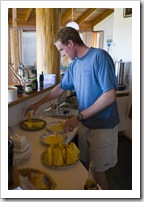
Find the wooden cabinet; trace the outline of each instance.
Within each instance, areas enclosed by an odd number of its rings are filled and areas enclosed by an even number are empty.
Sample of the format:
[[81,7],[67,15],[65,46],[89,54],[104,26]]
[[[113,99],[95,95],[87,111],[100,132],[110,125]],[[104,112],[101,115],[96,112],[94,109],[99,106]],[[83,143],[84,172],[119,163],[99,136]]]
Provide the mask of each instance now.
[[118,126],[119,131],[122,131],[126,130],[126,122],[128,114],[127,115],[128,101],[128,95],[126,96],[121,96],[117,97],[118,110],[119,114],[120,122]]

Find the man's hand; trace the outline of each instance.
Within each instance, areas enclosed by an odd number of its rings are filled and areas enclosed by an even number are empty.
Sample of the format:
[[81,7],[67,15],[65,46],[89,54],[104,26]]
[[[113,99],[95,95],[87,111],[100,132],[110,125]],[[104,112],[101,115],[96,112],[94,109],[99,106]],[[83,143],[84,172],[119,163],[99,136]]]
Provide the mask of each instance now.
[[67,131],[72,132],[80,123],[81,122],[77,120],[76,116],[75,116],[71,118],[66,121],[64,126],[64,130]]
[[35,113],[39,107],[39,104],[38,106],[35,102],[35,104],[33,104],[26,108],[25,112],[25,116],[27,116],[28,112],[32,110],[33,110],[33,115],[34,117]]

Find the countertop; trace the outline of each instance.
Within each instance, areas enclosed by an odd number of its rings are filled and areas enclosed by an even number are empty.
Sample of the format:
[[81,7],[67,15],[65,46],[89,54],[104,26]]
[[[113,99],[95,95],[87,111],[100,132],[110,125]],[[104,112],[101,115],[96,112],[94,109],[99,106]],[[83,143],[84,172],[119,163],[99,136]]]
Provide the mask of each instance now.
[[[35,132],[30,131],[25,131],[19,128],[18,124],[14,129],[14,133],[26,135],[30,144],[32,148],[31,157],[28,162],[20,166],[17,166],[18,170],[20,168],[33,168],[41,170],[45,172],[52,177],[56,184],[56,190],[83,190],[86,179],[88,175],[87,171],[80,161],[79,160],[76,164],[63,168],[55,168],[46,166],[41,163],[41,154],[47,147],[40,142],[40,136],[46,132],[46,128]],[[77,129],[76,129],[72,132],[68,132],[67,135],[68,139],[67,137],[66,143],[69,143],[77,133]],[[44,120],[48,123],[54,121],[60,121],[61,119],[52,118],[47,116]]]
[[47,84],[49,85],[45,85],[44,88],[40,89],[39,87],[37,91],[27,94],[25,93],[19,94],[17,95],[17,99],[14,101],[8,103],[8,107],[11,107],[23,102],[26,100],[30,99],[34,97],[50,90],[56,86],[53,84]]

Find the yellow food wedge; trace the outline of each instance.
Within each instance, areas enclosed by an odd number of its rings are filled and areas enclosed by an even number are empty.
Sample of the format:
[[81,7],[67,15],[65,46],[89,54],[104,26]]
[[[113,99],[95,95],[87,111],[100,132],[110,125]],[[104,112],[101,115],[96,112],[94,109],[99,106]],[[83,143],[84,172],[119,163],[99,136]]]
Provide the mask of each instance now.
[[80,151],[75,144],[75,143],[72,142],[69,144],[72,149],[74,152],[75,153],[78,155],[79,155]]
[[24,125],[28,128],[29,128],[29,129],[33,127],[33,123],[32,122],[24,121]]
[[58,123],[50,126],[50,130],[55,132],[59,132],[63,131],[64,123]]
[[69,165],[73,164],[78,160],[78,156],[75,154],[71,148],[72,147],[67,147],[67,165]]
[[37,122],[33,122],[33,127],[38,128],[38,129],[43,127],[44,125],[44,121],[41,121]]
[[52,151],[53,157],[53,165],[56,166],[63,166],[64,164],[63,157],[62,156],[61,149],[58,147],[55,148],[54,146]]
[[59,135],[50,135],[52,136],[48,136],[45,138],[45,142],[50,145],[54,144],[58,144],[62,142],[63,140],[63,138]]

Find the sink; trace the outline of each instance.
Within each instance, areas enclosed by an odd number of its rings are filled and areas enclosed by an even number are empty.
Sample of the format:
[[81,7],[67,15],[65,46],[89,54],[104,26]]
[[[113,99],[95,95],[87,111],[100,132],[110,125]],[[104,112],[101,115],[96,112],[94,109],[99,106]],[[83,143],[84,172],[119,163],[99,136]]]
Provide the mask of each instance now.
[[58,106],[57,107],[56,109],[49,108],[44,110],[44,114],[47,116],[57,118],[65,119],[70,118],[78,114],[78,106],[79,105],[70,103],[64,102]]
[[60,107],[62,107],[70,109],[78,109],[78,105],[76,104],[65,102],[61,104]]

